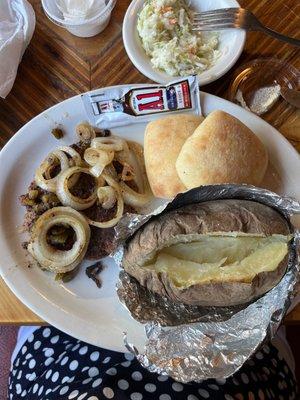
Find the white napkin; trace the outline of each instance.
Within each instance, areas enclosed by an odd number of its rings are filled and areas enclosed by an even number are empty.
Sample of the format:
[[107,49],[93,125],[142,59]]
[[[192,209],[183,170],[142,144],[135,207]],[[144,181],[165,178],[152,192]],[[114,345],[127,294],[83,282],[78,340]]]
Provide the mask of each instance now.
[[14,83],[17,72],[18,66],[25,50],[30,41],[34,31],[35,25],[35,14],[32,7],[27,0],[0,0],[0,95],[3,99],[8,95]]
[[59,9],[62,13],[65,20],[72,21],[79,21],[93,17],[94,15],[106,6],[105,0],[84,0],[86,1],[78,0],[56,0],[56,4]]

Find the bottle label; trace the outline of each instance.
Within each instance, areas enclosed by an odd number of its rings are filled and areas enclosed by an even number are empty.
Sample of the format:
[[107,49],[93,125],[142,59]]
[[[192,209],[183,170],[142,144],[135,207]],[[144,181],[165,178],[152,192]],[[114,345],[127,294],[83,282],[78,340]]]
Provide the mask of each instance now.
[[130,99],[130,106],[135,115],[142,115],[187,109],[192,108],[191,96],[189,88],[188,80],[185,80],[176,84],[162,88],[144,88],[131,90]]
[[198,81],[196,76],[192,76],[173,82],[166,86],[157,86],[151,85],[139,87],[118,86],[120,87],[109,88],[82,95],[83,102],[91,123],[104,128],[110,128],[114,126],[126,125],[127,123],[149,121],[157,114],[175,112],[186,111],[190,110],[197,114],[201,114]]

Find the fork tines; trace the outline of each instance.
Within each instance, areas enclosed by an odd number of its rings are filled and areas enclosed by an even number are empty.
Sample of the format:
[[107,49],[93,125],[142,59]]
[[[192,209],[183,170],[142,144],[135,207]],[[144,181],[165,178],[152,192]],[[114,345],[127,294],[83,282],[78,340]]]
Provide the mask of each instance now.
[[193,20],[192,22],[193,30],[216,30],[221,29],[232,28],[236,27],[236,23],[239,13],[240,8],[225,8],[223,9],[211,10],[203,12],[193,12]]

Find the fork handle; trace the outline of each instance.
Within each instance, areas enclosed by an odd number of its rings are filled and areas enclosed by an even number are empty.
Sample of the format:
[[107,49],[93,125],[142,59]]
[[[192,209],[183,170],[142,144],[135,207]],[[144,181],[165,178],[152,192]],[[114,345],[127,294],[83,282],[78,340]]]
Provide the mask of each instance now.
[[283,41],[292,45],[300,47],[300,40],[286,36],[275,31],[271,29],[260,24],[258,27],[258,29],[275,38],[279,40]]

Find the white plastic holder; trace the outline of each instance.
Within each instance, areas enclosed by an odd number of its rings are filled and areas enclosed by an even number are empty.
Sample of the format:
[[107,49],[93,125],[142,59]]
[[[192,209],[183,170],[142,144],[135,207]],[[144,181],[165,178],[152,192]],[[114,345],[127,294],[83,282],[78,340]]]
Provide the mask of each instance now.
[[62,13],[57,6],[55,1],[51,0],[42,0],[42,6],[45,13],[48,18],[55,24],[64,28],[74,35],[80,37],[92,37],[98,34],[104,30],[107,26],[110,20],[112,11],[115,6],[117,0],[111,0],[107,1],[106,6],[92,17],[88,19],[78,22],[68,21],[64,19]]

